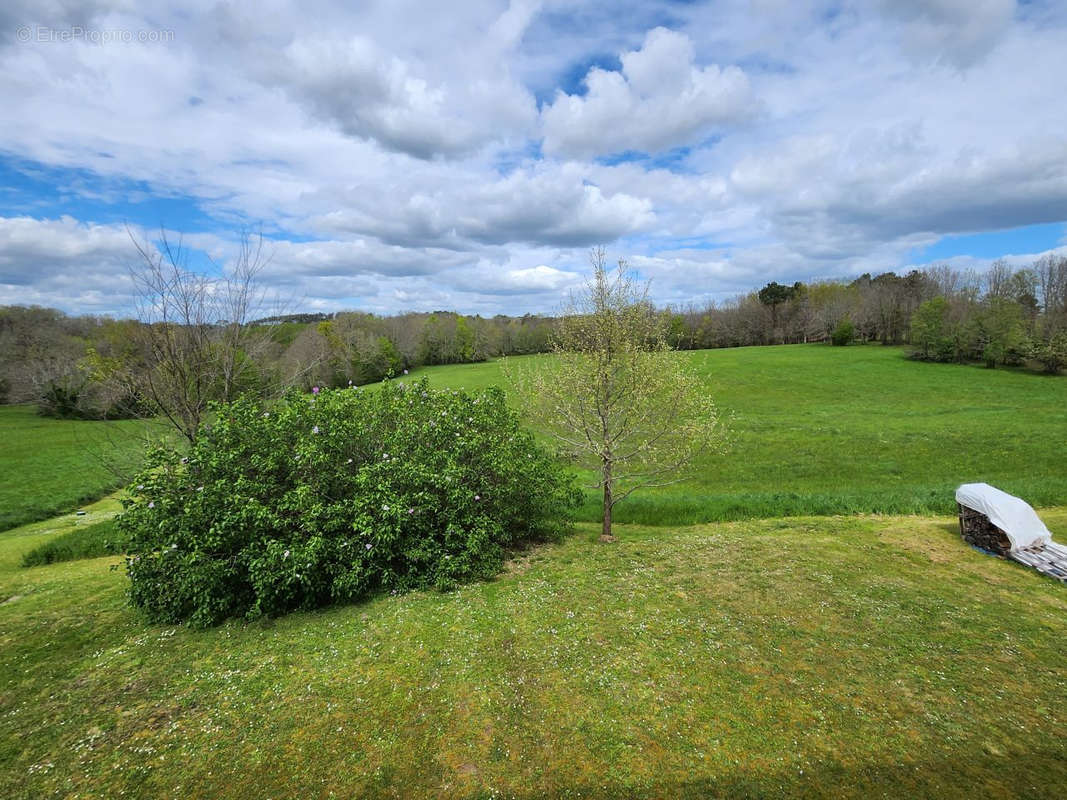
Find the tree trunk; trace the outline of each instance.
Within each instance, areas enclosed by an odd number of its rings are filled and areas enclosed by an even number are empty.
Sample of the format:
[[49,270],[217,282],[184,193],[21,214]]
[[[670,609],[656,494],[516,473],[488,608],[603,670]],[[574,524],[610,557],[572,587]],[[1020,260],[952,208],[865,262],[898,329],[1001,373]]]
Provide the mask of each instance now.
[[600,536],[600,542],[612,542],[617,541],[612,533],[612,507],[613,503],[612,492],[611,463],[605,461],[603,467],[603,515],[602,532]]

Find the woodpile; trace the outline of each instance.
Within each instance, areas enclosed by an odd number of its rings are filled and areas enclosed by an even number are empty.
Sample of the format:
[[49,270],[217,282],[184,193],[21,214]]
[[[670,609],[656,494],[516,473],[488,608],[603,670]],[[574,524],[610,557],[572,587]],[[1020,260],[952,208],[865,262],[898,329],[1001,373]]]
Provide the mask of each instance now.
[[961,536],[965,541],[974,546],[1002,557],[1008,556],[1011,549],[1011,542],[1005,533],[991,522],[986,515],[957,503]]

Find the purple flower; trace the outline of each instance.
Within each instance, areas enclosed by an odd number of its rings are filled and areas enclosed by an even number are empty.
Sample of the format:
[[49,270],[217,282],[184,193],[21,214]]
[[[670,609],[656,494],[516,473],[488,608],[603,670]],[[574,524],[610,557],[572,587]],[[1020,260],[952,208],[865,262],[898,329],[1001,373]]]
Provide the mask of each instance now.
[[317,386],[313,386],[315,387],[312,387],[312,393],[316,395],[319,394],[320,390],[321,389]]
[[481,497],[479,497],[481,496],[476,494],[474,498],[476,502],[477,501],[480,501]]
[[370,550],[372,549],[372,545],[371,543],[367,543],[365,546],[365,549],[369,551]]
[[150,501],[148,504],[148,508],[150,508],[150,509],[155,507],[154,501]]
[[317,434],[320,432],[319,425],[318,427],[317,425],[313,427],[312,432],[313,434]]
[[408,513],[410,514],[408,515],[413,515],[415,512],[414,508],[410,508]]

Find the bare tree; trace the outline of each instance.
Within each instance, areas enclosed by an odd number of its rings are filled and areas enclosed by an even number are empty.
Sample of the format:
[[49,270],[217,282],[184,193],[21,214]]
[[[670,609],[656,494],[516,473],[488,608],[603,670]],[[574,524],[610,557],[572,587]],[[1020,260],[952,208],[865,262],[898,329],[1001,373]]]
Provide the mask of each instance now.
[[189,254],[180,235],[176,241],[163,229],[158,244],[139,240],[129,232],[140,258],[130,272],[135,288],[140,325],[133,330],[142,366],[136,373],[144,397],[190,442],[194,441],[211,400],[230,400],[256,368],[255,353],[266,344],[267,334],[250,326],[251,317],[263,311],[265,298],[258,280],[269,259],[264,256],[262,235],[242,233],[237,255],[219,278],[189,269]]
[[591,251],[593,277],[580,293],[574,295],[562,315],[552,343],[553,359],[537,362],[541,368],[510,373],[529,412],[574,456],[596,472],[592,486],[603,491],[602,541],[613,541],[612,514],[615,505],[638,489],[669,484],[682,479],[682,472],[695,453],[718,449],[723,441],[718,415],[703,385],[685,360],[672,352],[667,343],[664,317],[648,302],[647,287],[637,288],[621,262],[613,274],[606,269],[603,249]]

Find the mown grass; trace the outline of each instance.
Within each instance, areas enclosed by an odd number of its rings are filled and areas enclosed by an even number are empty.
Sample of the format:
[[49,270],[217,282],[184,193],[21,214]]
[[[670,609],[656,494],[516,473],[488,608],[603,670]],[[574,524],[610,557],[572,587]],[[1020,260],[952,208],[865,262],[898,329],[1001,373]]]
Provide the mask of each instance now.
[[100,497],[129,479],[132,471],[140,462],[147,432],[160,436],[159,428],[143,421],[91,421],[57,420],[38,416],[32,405],[0,406],[0,530],[72,510],[83,503]]
[[[1062,797],[1067,790],[1063,680],[1067,670],[1067,595],[1061,585],[1017,565],[983,555],[961,543],[952,518],[828,517],[736,522],[681,529],[620,526],[618,546],[597,546],[594,525],[559,544],[527,551],[496,580],[447,594],[420,592],[254,624],[231,623],[205,632],[146,625],[124,602],[125,579],[114,557],[19,569],[22,553],[70,528],[71,519],[33,525],[0,535],[0,794],[10,798],[85,797],[708,797]],[[1067,508],[1042,513],[1055,534],[1067,533]],[[102,515],[115,509],[110,499],[90,512]]]
[[86,525],[78,526],[36,547],[25,554],[22,560],[22,566],[31,567],[75,560],[122,554],[128,543],[128,537],[118,529],[114,517]]
[[[696,367],[732,429],[732,450],[727,456],[697,458],[691,478],[673,486],[634,495],[616,508],[616,520],[644,524],[691,524],[708,521],[818,514],[887,513],[952,513],[954,488],[962,482],[986,481],[1039,505],[1067,504],[1067,378],[968,366],[921,363],[907,360],[903,349],[874,346],[835,348],[823,345],[795,345],[679,353]],[[481,364],[430,368],[413,373],[441,386],[473,388],[506,384],[498,361]],[[592,522],[599,514],[598,498],[589,493],[581,518]],[[525,368],[539,357],[513,359],[516,368]]]

